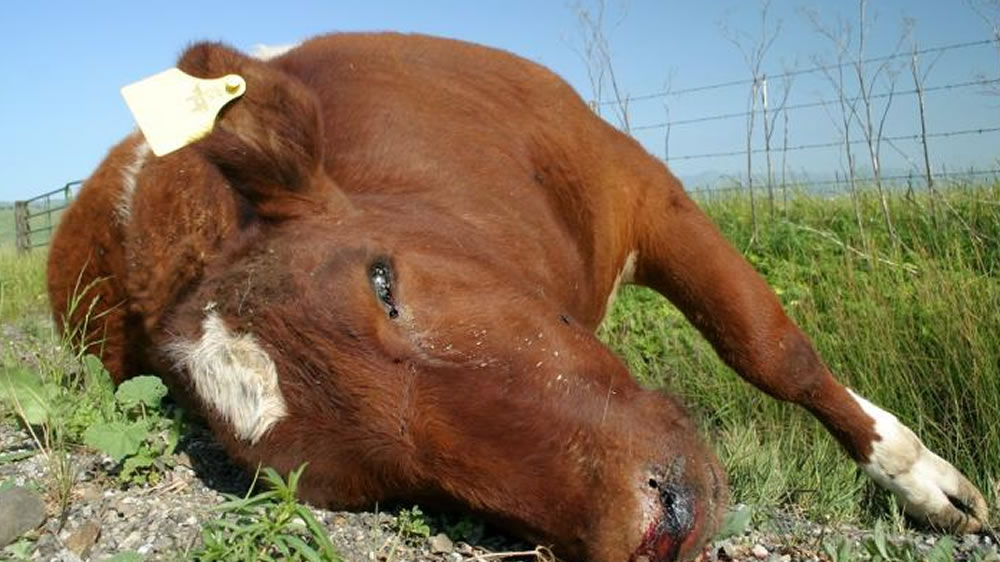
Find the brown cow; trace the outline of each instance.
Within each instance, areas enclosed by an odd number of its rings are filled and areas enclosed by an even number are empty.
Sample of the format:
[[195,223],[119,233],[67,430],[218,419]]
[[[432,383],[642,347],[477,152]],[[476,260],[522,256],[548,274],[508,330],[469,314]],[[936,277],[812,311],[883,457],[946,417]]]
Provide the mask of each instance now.
[[[65,216],[51,248],[48,283],[55,316],[62,328],[86,326],[86,344],[101,342],[102,358],[117,383],[143,371],[161,374],[176,398],[201,414],[232,457],[244,466],[269,465],[286,472],[308,461],[301,485],[306,500],[353,510],[392,500],[444,503],[475,511],[573,560],[670,560],[695,556],[717,526],[727,493],[720,467],[677,402],[660,392],[640,388],[620,361],[592,335],[620,281],[651,286],[676,304],[738,374],[776,398],[797,403],[814,414],[873,478],[897,494],[910,513],[940,527],[966,532],[980,528],[988,513],[978,490],[891,415],[837,383],[765,283],[686,195],[677,179],[640,146],[596,117],[567,84],[542,67],[503,52],[450,40],[392,34],[318,37],[271,61],[254,60],[218,44],[193,45],[179,60],[181,70],[208,79],[234,72],[246,78],[246,95],[227,106],[208,137],[158,159],[136,133],[112,149]],[[67,318],[70,298],[91,287]]]

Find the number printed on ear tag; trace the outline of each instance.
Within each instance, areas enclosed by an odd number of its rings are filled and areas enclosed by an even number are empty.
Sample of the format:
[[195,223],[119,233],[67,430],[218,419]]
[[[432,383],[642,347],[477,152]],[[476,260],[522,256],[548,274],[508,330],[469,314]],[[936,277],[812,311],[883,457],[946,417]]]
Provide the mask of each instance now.
[[243,77],[233,74],[213,79],[202,79],[191,76],[176,68],[172,68],[121,88],[121,92],[142,133],[156,156],[162,156],[187,145],[211,132],[218,113],[227,103],[243,95],[247,86]]

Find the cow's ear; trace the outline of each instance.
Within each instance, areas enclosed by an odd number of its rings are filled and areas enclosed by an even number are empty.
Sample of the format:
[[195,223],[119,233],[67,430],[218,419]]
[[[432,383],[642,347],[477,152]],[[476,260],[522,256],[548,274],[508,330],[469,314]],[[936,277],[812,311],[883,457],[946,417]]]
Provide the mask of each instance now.
[[262,61],[251,58],[219,43],[200,43],[187,48],[177,65],[182,71],[200,78],[216,78],[230,74],[242,75],[246,83],[246,93],[223,108],[218,117],[213,132],[193,146],[215,164],[236,190],[245,197],[261,216],[280,218],[317,211],[339,196],[338,189],[323,171],[323,138],[320,107],[316,95],[300,80]]

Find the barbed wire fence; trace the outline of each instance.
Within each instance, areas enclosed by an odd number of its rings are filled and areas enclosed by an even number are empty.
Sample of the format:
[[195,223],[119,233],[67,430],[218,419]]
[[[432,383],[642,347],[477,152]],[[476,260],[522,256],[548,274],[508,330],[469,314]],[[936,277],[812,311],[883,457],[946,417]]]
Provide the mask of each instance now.
[[[628,96],[623,99],[601,99],[591,101],[591,106],[599,115],[605,107],[634,109],[639,102],[659,102],[666,112],[667,119],[641,121],[634,115],[623,121],[615,112],[621,128],[630,135],[651,140],[650,134],[663,134],[663,161],[675,168],[686,163],[759,155],[767,156],[768,173],[747,169],[738,172],[734,165],[706,181],[686,182],[689,192],[710,197],[721,194],[747,190],[750,184],[755,192],[780,190],[787,195],[788,189],[799,189],[814,194],[834,196],[848,193],[848,180],[871,184],[877,181],[891,189],[904,188],[911,191],[919,187],[933,192],[936,182],[981,181],[1000,182],[1000,150],[994,162],[974,169],[949,169],[946,163],[934,164],[930,140],[982,138],[983,143],[1000,146],[1000,112],[985,100],[979,126],[927,128],[925,102],[927,96],[980,94],[986,100],[1000,88],[1000,76],[960,80],[953,79],[929,85],[923,83],[930,69],[946,53],[964,54],[973,49],[1000,48],[999,37],[901,51],[890,54],[829,64],[820,64],[747,78],[680,88],[670,88]],[[889,104],[908,98],[913,100],[909,112],[893,116],[914,131],[880,135],[872,140],[855,131],[853,138],[842,131],[800,142],[789,142],[789,116],[821,110],[829,116],[842,110],[841,100],[822,96],[814,100],[783,104],[777,107],[767,108],[768,84],[871,64],[895,63],[897,74],[908,66],[913,73],[913,86],[903,89],[896,88],[896,76],[885,90],[868,93],[867,103],[880,100],[886,103],[880,129],[889,114]],[[815,177],[807,173],[787,173],[789,159],[801,153],[824,150],[844,151],[869,146],[874,142],[892,151],[904,164],[890,173],[876,177],[870,166],[865,176],[863,169],[840,170]],[[723,123],[735,120],[730,137],[735,146],[698,152],[673,154],[670,146],[679,129]],[[745,103],[746,90],[757,97],[747,110],[681,116],[670,102],[688,96],[728,91]],[[755,144],[740,146],[741,126],[753,118],[777,119],[778,113],[784,120],[784,140],[775,143],[757,131]],[[855,91],[846,94],[855,114],[846,116],[846,122],[858,128],[863,124],[856,108],[863,93]],[[770,171],[771,156],[778,156],[782,170],[778,177]],[[934,57],[929,67],[922,70],[920,57]],[[904,150],[903,143],[916,143],[914,151]]]

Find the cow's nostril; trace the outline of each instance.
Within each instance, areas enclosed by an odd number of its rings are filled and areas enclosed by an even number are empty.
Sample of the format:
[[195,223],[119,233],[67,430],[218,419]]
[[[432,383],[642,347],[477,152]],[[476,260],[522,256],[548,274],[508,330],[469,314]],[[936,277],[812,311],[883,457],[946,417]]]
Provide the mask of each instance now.
[[695,517],[693,500],[685,490],[677,490],[664,486],[659,489],[659,496],[664,515],[665,530],[677,538],[684,538],[693,530]]
[[688,548],[692,535],[696,530],[698,517],[694,494],[685,484],[675,481],[675,478],[661,473],[653,473],[646,481],[653,507],[652,511],[647,516],[647,527],[640,547],[633,554],[630,560],[668,561],[677,559],[683,549]]

